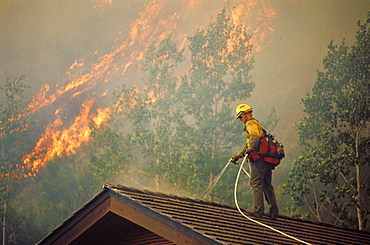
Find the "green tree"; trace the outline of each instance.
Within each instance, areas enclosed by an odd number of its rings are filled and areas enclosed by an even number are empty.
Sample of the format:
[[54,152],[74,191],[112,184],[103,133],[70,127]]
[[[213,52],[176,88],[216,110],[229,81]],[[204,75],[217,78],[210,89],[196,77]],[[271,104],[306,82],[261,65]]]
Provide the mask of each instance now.
[[25,77],[21,76],[12,80],[8,78],[5,83],[5,86],[0,87],[0,89],[4,94],[4,99],[0,104],[0,152],[0,199],[1,203],[0,208],[0,213],[2,229],[2,244],[7,243],[7,235],[13,232],[10,225],[12,222],[10,221],[11,213],[8,205],[13,196],[14,191],[21,178],[25,175],[27,175],[27,171],[22,164],[22,157],[26,150],[27,140],[25,133],[25,131],[29,124],[29,120],[24,116],[26,112],[23,108],[23,95],[25,91],[29,86],[24,82]]
[[35,178],[28,178],[22,181],[10,203],[10,205],[14,211],[12,219],[12,226],[11,241],[9,240],[7,244],[35,244],[59,225],[74,212],[90,200],[92,196],[101,191],[101,184],[94,186],[92,170],[87,149],[83,149],[70,156],[64,156],[60,158],[56,158],[51,161],[39,172]]
[[[175,67],[183,60],[182,51],[177,50],[176,44],[172,42],[170,36],[161,41],[157,48],[153,43],[149,48],[143,66],[146,75],[141,93],[137,88],[130,89],[124,86],[116,93],[116,101],[111,108],[114,113],[109,125],[101,130],[97,130],[94,136],[100,144],[104,143],[106,147],[103,151],[106,156],[95,157],[95,163],[101,163],[99,168],[106,172],[107,166],[113,165],[112,169],[124,170],[128,167],[139,169],[155,183],[157,189],[164,183],[172,183],[172,188],[177,188],[187,181],[191,181],[191,174],[194,170],[189,162],[191,149],[182,141],[186,138],[186,126],[182,109],[178,101],[177,91],[180,85],[180,80],[175,74]],[[113,151],[118,152],[112,161],[107,158]]]
[[[242,26],[234,26],[225,15],[226,11],[224,7],[215,20],[211,20],[209,24],[203,29],[199,29],[195,35],[189,38],[190,43],[189,47],[191,55],[189,71],[182,76],[178,76],[180,72],[179,65],[184,61],[183,50],[178,50],[175,43],[171,42],[171,37],[166,38],[157,45],[151,45],[148,50],[143,67],[145,74],[143,89],[122,87],[118,93],[111,111],[115,112],[109,126],[113,132],[119,132],[115,137],[114,144],[121,145],[121,150],[128,150],[121,158],[122,165],[117,170],[129,165],[142,170],[156,185],[158,189],[166,184],[170,187],[177,190],[181,189],[193,194],[203,195],[206,187],[227,161],[232,153],[231,149],[243,145],[243,137],[235,141],[235,134],[240,135],[242,127],[235,122],[232,111],[232,103],[238,99],[243,100],[249,96],[254,86],[250,81],[249,72],[252,68],[252,63],[250,37]],[[232,185],[234,178],[225,177],[218,187],[218,200],[231,202]],[[103,170],[106,160],[102,155],[99,161]],[[225,195],[225,189],[230,189],[230,195]],[[124,155],[131,156],[124,159]],[[98,130],[98,134],[104,131]]]
[[[187,96],[184,103],[188,113],[194,120],[193,125],[194,132],[193,137],[195,148],[202,150],[197,152],[197,156],[199,169],[203,174],[209,174],[209,185],[213,181],[212,177],[219,172],[230,157],[231,149],[241,146],[243,138],[236,140],[234,135],[240,135],[241,125],[235,122],[232,112],[233,112],[232,103],[238,100],[244,100],[249,97],[254,87],[249,73],[252,68],[253,59],[251,54],[252,46],[250,42],[250,36],[242,25],[234,25],[226,15],[226,7],[224,7],[214,20],[211,20],[209,24],[204,28],[200,28],[193,36],[189,37],[190,43],[189,48],[191,52],[191,65],[188,77],[188,89]],[[224,182],[230,176],[225,176],[219,184],[218,199],[225,195],[225,185],[231,185],[230,181]]]
[[290,208],[299,212],[304,216],[314,218],[319,221],[330,222],[346,226],[369,230],[370,198],[370,173],[369,158],[370,140],[369,127],[370,111],[369,102],[370,80],[370,32],[369,28],[370,18],[370,13],[367,22],[362,25],[358,22],[359,29],[356,35],[356,40],[352,47],[347,47],[344,41],[337,46],[331,41],[328,47],[329,51],[323,61],[325,72],[319,72],[312,93],[302,99],[305,115],[297,125],[297,129],[300,136],[300,143],[304,148],[301,156],[295,160],[289,179],[285,184],[285,192],[292,196],[295,205]]
[[98,128],[93,127],[92,136],[93,140],[89,147],[93,153],[89,156],[91,157],[92,169],[94,177],[94,185],[99,186],[106,181],[110,179],[110,177],[115,175],[124,173],[127,168],[127,163],[131,162],[132,155],[127,146],[132,145],[128,142],[129,138],[125,138],[120,131],[121,127],[116,125],[113,122],[116,120],[111,120],[110,122],[98,129]]

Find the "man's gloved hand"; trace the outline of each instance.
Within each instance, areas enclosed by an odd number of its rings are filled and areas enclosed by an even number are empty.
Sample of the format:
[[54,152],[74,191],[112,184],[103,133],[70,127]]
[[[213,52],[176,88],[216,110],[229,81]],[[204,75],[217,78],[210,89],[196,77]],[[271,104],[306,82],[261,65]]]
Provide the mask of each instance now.
[[250,148],[246,149],[246,152],[245,153],[249,155],[253,150],[254,149],[248,149]]
[[238,159],[242,158],[243,156],[239,154],[235,154],[230,160],[232,163],[236,164]]

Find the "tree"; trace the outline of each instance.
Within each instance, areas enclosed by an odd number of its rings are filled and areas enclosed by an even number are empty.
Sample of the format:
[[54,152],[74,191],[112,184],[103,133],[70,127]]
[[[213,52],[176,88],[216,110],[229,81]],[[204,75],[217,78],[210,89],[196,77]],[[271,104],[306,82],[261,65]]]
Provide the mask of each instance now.
[[124,147],[130,144],[123,136],[118,129],[117,125],[114,125],[113,120],[108,124],[104,125],[100,128],[93,127],[92,135],[92,144],[89,145],[93,152],[90,156],[91,160],[94,177],[94,185],[98,186],[108,180],[110,176],[120,174],[125,171],[127,163],[131,161],[132,155],[129,150]]
[[26,112],[23,108],[23,95],[25,91],[29,86],[24,82],[25,77],[22,76],[13,80],[7,78],[4,87],[0,87],[0,89],[4,94],[5,100],[0,103],[0,151],[0,201],[1,199],[0,213],[2,229],[2,244],[7,243],[6,235],[11,232],[8,228],[9,220],[9,209],[8,205],[15,187],[27,172],[26,168],[22,167],[22,157],[25,152],[26,140],[25,129],[28,127],[29,121],[25,116]]
[[65,156],[53,159],[41,171],[37,173],[37,177],[24,179],[18,187],[9,205],[14,211],[12,214],[11,224],[12,232],[9,237],[7,244],[35,244],[54,229],[75,211],[85,204],[93,196],[101,190],[101,184],[97,185],[93,182],[93,174],[91,170],[91,164],[87,149],[83,149],[70,156]]
[[[217,16],[215,20],[211,20],[209,24],[204,28],[199,29],[194,36],[189,37],[190,44],[189,48],[191,52],[191,64],[187,83],[188,89],[184,104],[188,114],[194,119],[192,126],[194,130],[193,143],[196,149],[200,149],[197,154],[199,169],[202,173],[209,173],[210,178],[208,184],[212,184],[213,176],[219,172],[230,156],[231,149],[243,145],[241,137],[240,141],[235,139],[235,135],[240,135],[240,125],[233,120],[232,107],[232,103],[238,100],[244,100],[249,97],[254,87],[254,83],[251,80],[249,73],[252,68],[253,58],[251,54],[252,46],[250,42],[250,36],[242,25],[234,25],[226,15],[226,7],[224,7]],[[228,181],[225,182],[221,181],[218,197],[225,196],[225,185],[231,185]]]
[[370,198],[370,169],[369,160],[370,138],[369,129],[370,111],[369,102],[370,80],[370,32],[368,24],[370,23],[370,12],[366,23],[362,25],[358,22],[359,29],[356,35],[356,40],[352,47],[346,47],[344,40],[341,44],[335,45],[332,40],[328,46],[329,51],[323,61],[325,72],[319,72],[312,93],[302,99],[305,115],[297,125],[297,129],[300,136],[300,143],[304,148],[301,156],[295,160],[289,179],[285,184],[285,192],[292,196],[294,204],[291,208],[307,214],[302,216],[312,217],[319,221],[331,222],[335,224],[339,223],[345,226],[356,227],[361,230],[365,229],[369,230]]
[[[181,159],[186,158],[186,147],[181,154],[176,148],[182,140],[178,136],[183,130],[184,125],[176,91],[181,84],[174,73],[174,69],[183,59],[182,52],[176,50],[176,46],[169,37],[160,42],[158,48],[152,44],[149,48],[142,67],[147,76],[143,85],[144,89],[140,92],[138,88],[130,89],[123,85],[117,92],[112,108],[113,113],[112,118],[108,125],[99,130],[95,130],[93,136],[95,142],[99,144],[101,153],[93,155],[96,170],[101,170],[99,175],[103,180],[115,171],[124,171],[129,168],[141,169],[154,180],[158,189],[161,181],[173,182],[176,186],[180,181],[176,180],[175,169],[168,171],[168,166],[181,166]],[[179,140],[174,140],[175,136]]]
[[[233,118],[233,112],[232,103],[249,97],[254,85],[250,80],[249,72],[252,68],[252,63],[250,37],[242,26],[234,26],[227,17],[224,7],[215,20],[211,20],[208,26],[203,29],[199,29],[195,35],[189,38],[191,55],[189,71],[180,77],[178,68],[184,59],[182,50],[178,50],[175,43],[171,41],[171,36],[163,40],[157,45],[151,45],[145,57],[143,68],[145,75],[143,89],[122,87],[118,92],[112,111],[116,112],[109,126],[113,128],[113,132],[120,132],[116,142],[129,152],[130,158],[121,158],[121,169],[130,166],[134,166],[150,177],[158,189],[165,186],[177,191],[181,189],[195,195],[201,196],[214,175],[218,173],[230,157],[232,148],[241,146],[243,138],[236,141],[234,136],[237,130],[242,130]],[[232,201],[231,195],[225,196],[225,189],[231,189],[234,178],[224,178],[224,182],[220,183],[217,198],[221,201]],[[99,161],[104,164],[105,160],[102,156]]]

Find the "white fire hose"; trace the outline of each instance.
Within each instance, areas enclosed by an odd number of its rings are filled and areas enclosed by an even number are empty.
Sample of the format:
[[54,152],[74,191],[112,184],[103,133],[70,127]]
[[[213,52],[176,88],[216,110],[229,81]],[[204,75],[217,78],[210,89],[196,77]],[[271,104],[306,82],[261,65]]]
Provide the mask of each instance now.
[[241,170],[243,169],[246,174],[250,177],[249,173],[247,173],[243,166],[247,157],[248,156],[245,156],[241,164],[236,178],[234,190],[234,201],[237,208],[241,215],[248,219],[249,220],[267,228],[268,228],[285,236],[302,243],[305,244],[312,245],[309,243],[304,241],[285,233],[270,226],[253,219],[243,213],[238,204],[237,197],[237,187],[240,176]]
[[[237,197],[237,188],[240,176],[241,171],[243,170],[246,175],[250,178],[250,174],[245,170],[243,166],[246,160],[247,158],[248,160],[248,155],[246,155],[243,159],[242,163],[241,164],[235,163],[239,165],[240,165],[238,173],[236,179],[234,187],[234,201],[237,208],[241,215],[251,221],[265,227],[270,229],[287,237],[304,244],[311,245],[310,243],[304,241],[285,233],[270,226],[260,222],[251,218],[245,214],[243,212],[240,208],[238,204]],[[207,188],[206,193],[203,198],[205,198],[209,195],[212,190],[224,173],[231,162],[232,159],[230,159],[221,171],[218,176],[214,179],[212,184]],[[266,195],[265,195],[267,203],[269,201]]]

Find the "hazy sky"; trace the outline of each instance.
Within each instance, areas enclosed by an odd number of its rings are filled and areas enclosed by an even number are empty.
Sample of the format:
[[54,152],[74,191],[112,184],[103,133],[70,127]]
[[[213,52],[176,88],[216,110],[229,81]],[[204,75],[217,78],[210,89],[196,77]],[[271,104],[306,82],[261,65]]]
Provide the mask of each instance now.
[[256,88],[249,101],[256,108],[255,113],[256,118],[260,114],[259,110],[266,111],[270,105],[275,105],[280,120],[276,133],[286,141],[292,134],[293,123],[297,122],[302,116],[302,106],[299,101],[311,90],[316,79],[317,70],[323,71],[322,61],[328,51],[327,46],[331,40],[339,44],[344,38],[348,46],[352,45],[357,31],[357,21],[366,22],[367,14],[370,10],[370,0],[308,0],[306,1],[281,1],[281,7],[277,12],[278,17],[273,25],[275,29],[273,40],[262,52],[255,54],[255,67],[253,71]]
[[[123,50],[117,54],[125,61],[119,62],[115,59],[116,64],[128,63],[139,58],[146,41],[157,39],[155,34],[160,33],[165,21],[175,29],[178,37],[193,35],[198,27],[206,25],[212,15],[222,8],[222,0],[165,1],[155,0],[122,1],[86,0],[1,0],[0,5],[0,31],[1,35],[0,48],[0,80],[3,84],[7,77],[13,78],[24,74],[32,86],[31,95],[35,95],[44,84],[49,84],[52,89],[57,89],[56,85],[62,86],[79,76],[92,71],[92,65],[97,64],[119,47]],[[370,9],[370,0],[238,0],[231,1],[231,6],[250,3],[257,8],[273,8],[275,15],[269,19],[269,26],[274,30],[267,40],[272,42],[262,44],[262,51],[254,54],[255,62],[252,73],[256,88],[251,97],[244,101],[254,107],[254,116],[262,121],[274,105],[278,115],[281,120],[275,132],[279,135],[280,140],[291,143],[288,147],[294,147],[293,143],[298,138],[292,126],[302,117],[300,101],[306,92],[310,91],[316,79],[316,69],[322,70],[322,60],[327,52],[327,46],[332,39],[337,43],[345,39],[348,46],[352,44],[357,29],[356,22],[360,20],[364,22]],[[148,35],[134,47],[128,42],[122,45],[122,41],[135,34],[132,30],[137,20],[141,21],[138,33],[151,30],[154,35]],[[72,64],[76,64],[73,76],[68,73]],[[151,18],[160,19],[158,23],[154,21],[144,22]],[[120,77],[109,74],[109,79],[114,80]],[[109,87],[109,83],[101,83],[100,87]],[[81,93],[86,91],[89,87],[84,87]],[[145,12],[145,8],[152,11]]]

